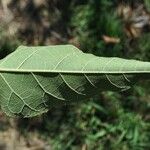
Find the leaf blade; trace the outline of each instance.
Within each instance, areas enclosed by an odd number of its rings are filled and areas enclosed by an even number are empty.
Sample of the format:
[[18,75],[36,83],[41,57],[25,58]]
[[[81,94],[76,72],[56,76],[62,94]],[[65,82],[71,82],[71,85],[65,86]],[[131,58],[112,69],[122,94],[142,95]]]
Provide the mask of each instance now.
[[134,80],[141,78],[146,78],[150,79],[150,62],[145,62],[134,60],[128,60],[114,57],[110,58],[98,57],[91,54],[85,54],[75,47],[70,45],[62,45],[58,46],[32,47],[21,46],[14,52],[2,60],[0,62],[0,82],[1,86],[0,91],[0,101],[2,109],[10,116],[16,116],[31,117],[48,111],[51,107],[56,106],[61,104],[65,104],[75,102],[79,102],[82,100],[86,100],[87,98],[92,96],[100,91],[110,90],[115,91],[123,91],[129,89],[133,84]]

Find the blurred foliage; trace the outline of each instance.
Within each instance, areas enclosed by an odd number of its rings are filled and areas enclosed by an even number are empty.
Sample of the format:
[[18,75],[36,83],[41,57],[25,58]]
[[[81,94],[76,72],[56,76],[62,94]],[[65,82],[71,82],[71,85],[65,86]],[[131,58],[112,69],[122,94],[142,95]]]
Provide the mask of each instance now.
[[148,0],[144,0],[144,2],[148,11],[150,11],[150,1]]
[[86,3],[88,4],[78,6],[75,10],[74,15],[74,17],[72,17],[72,24],[75,28],[74,32],[75,36],[78,36],[82,49],[93,53],[97,55],[110,56],[120,55],[121,51],[120,50],[123,46],[123,42],[120,44],[106,44],[102,39],[102,35],[107,35],[115,37],[120,37],[124,40],[123,26],[122,28],[123,24],[119,18],[117,20],[117,15],[114,9],[115,2],[109,0],[105,0],[99,1],[100,0],[96,0],[94,1],[90,1]]
[[20,42],[16,39],[11,37],[11,38],[2,31],[0,31],[0,58],[3,58],[7,55],[12,52],[16,49]]
[[[13,37],[8,36],[1,31],[0,38],[1,47],[0,55],[3,57],[15,49],[19,42],[34,45],[43,45],[65,43],[73,43],[81,48],[85,52],[92,53],[99,56],[114,56],[128,58],[145,60],[150,61],[150,45],[149,41],[150,37],[150,32],[149,27],[143,27],[139,37],[128,36],[125,29],[127,23],[117,14],[118,5],[123,2],[124,5],[128,5],[134,8],[140,5],[142,5],[149,10],[149,0],[141,0],[137,1],[131,0],[124,1],[120,0],[81,0],[80,2],[76,0],[65,1],[59,0],[53,0],[47,1],[43,4],[35,5],[36,0],[32,0],[22,8],[20,3],[24,1],[13,1],[10,6],[23,16],[21,23],[24,21],[23,27],[21,26]],[[68,106],[53,108],[49,111],[49,113],[39,118],[33,119],[21,119],[18,126],[25,135],[32,130],[36,130],[41,133],[41,136],[52,144],[54,150],[75,150],[79,149],[84,150],[143,150],[150,149],[150,94],[149,82],[146,83],[142,82],[129,91],[121,93],[105,92],[101,93],[97,93],[98,95],[90,99],[86,102]],[[104,40],[104,36],[112,37],[119,40],[119,42],[112,42],[108,43]],[[32,16],[36,16],[34,20]]]

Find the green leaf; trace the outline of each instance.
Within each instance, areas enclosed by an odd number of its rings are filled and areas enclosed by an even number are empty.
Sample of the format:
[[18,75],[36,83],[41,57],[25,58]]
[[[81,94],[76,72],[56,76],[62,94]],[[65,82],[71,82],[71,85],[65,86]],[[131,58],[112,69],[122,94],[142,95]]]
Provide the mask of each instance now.
[[38,115],[48,111],[52,107],[57,105],[64,104],[79,102],[83,100],[86,100],[101,91],[109,90],[114,91],[123,91],[129,89],[137,79],[141,78],[142,79],[150,78],[150,63],[133,60],[129,60],[113,57],[115,58],[110,58],[98,57],[91,54],[86,54],[81,51],[75,47],[70,45],[61,45],[59,46],[46,46],[32,47],[20,46],[17,50],[6,57],[0,61],[0,102],[2,110],[9,116],[15,116],[30,117]]

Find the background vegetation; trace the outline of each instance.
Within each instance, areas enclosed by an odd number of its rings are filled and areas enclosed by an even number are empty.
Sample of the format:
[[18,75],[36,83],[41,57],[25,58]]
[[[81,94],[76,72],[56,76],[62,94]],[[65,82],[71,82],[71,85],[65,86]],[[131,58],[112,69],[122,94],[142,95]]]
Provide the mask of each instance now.
[[[74,0],[46,0],[42,1],[38,0],[23,1],[19,0],[2,0],[0,3],[0,57],[2,58],[13,51],[19,44],[32,45],[41,45],[64,44],[70,43],[75,45],[85,52],[94,54],[100,56],[114,56],[126,58],[131,58],[150,61],[150,0],[141,0],[137,1],[131,0]],[[12,142],[11,148],[15,150],[20,148],[29,149],[35,148],[58,150],[145,150],[150,149],[150,91],[149,84],[142,81],[131,90],[122,93],[106,92],[97,93],[97,95],[91,99],[87,99],[87,102],[77,104],[63,107],[54,108],[44,115],[37,118],[27,119],[11,120],[1,113],[0,116],[0,138],[2,138],[0,145],[0,149],[9,147],[7,140],[4,140],[4,134],[11,131],[13,135],[17,132],[17,140]],[[8,138],[13,137],[8,134]],[[17,141],[17,144],[13,144]]]

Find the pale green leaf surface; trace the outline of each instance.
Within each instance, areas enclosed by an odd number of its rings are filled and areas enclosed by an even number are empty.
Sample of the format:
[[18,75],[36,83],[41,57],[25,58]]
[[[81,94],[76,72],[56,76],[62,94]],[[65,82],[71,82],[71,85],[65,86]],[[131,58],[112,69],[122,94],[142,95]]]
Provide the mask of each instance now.
[[86,100],[101,91],[111,90],[114,91],[123,91],[129,89],[137,79],[149,78],[150,72],[150,62],[145,62],[134,60],[128,60],[114,57],[112,58],[98,57],[91,54],[86,54],[81,51],[75,47],[70,45],[61,45],[59,46],[46,46],[32,47],[20,46],[17,50],[6,57],[0,61],[0,101],[1,107],[6,114],[10,116],[17,116],[30,117],[35,116],[47,111],[52,107],[62,104],[66,104]]

